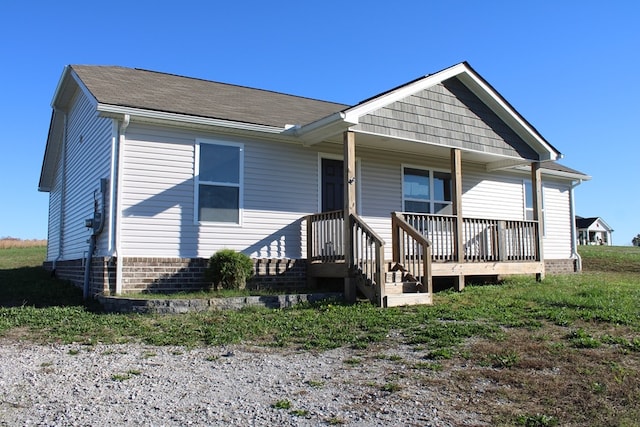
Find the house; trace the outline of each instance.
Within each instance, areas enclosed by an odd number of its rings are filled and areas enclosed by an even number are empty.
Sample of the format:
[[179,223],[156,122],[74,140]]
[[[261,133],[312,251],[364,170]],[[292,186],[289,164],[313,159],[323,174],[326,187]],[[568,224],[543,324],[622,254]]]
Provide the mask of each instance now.
[[584,218],[576,215],[575,220],[578,237],[578,241],[580,245],[612,245],[612,232],[614,231],[602,218],[596,217]]
[[461,290],[467,277],[531,274],[541,279],[547,273],[573,271],[579,267],[574,224],[573,186],[590,177],[556,162],[562,155],[466,62],[417,79],[353,105],[347,105],[151,71],[113,66],[70,65],[64,69],[52,102],[53,109],[38,190],[50,193],[48,249],[45,267],[83,287],[86,296],[147,291],[188,290],[203,287],[202,273],[207,258],[223,247],[241,251],[255,260],[254,285],[297,289],[337,280],[344,284],[346,299],[354,299],[357,290],[379,305],[430,303],[433,279],[448,278]]

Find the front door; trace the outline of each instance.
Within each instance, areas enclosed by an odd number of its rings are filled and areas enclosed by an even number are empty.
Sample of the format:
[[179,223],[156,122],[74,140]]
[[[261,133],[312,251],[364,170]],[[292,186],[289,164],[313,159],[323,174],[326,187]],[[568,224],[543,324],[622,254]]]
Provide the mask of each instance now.
[[321,162],[321,178],[322,182],[321,187],[322,212],[342,210],[344,206],[344,182],[343,161],[339,160],[323,158]]

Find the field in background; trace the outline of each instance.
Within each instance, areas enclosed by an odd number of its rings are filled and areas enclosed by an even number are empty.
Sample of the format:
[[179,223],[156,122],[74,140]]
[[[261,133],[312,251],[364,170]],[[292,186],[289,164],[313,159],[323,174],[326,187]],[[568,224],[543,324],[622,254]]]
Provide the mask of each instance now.
[[[492,425],[550,426],[557,425],[579,426],[586,425],[637,426],[640,416],[640,248],[596,246],[580,248],[585,273],[557,276],[549,275],[541,284],[529,277],[514,278],[497,285],[470,285],[462,292],[445,291],[434,295],[434,306],[379,309],[367,303],[350,305],[333,302],[284,310],[254,309],[185,314],[176,316],[103,314],[83,305],[80,289],[54,279],[40,267],[45,254],[45,247],[0,248],[0,336],[10,340],[26,340],[50,343],[75,343],[80,351],[90,351],[95,343],[143,342],[149,345],[182,345],[188,347],[236,343],[314,351],[341,346],[350,347],[354,357],[345,360],[345,369],[362,369],[362,374],[371,376],[371,387],[401,390],[403,382],[416,381],[422,386],[442,391],[443,398],[457,410],[474,412],[489,417]],[[367,360],[381,357],[397,360],[398,369],[393,372],[367,373]],[[420,363],[410,362],[394,354],[395,345],[408,346]]]
[[20,248],[29,247],[46,247],[47,240],[41,240],[37,239],[25,240],[9,237],[0,238],[0,249]]

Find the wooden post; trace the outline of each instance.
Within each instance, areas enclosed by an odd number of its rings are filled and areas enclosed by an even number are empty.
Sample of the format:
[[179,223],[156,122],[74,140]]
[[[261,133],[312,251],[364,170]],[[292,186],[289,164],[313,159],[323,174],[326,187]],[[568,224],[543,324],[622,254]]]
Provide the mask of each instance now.
[[384,300],[386,293],[385,273],[384,260],[384,245],[376,245],[377,258],[376,267],[376,276],[375,276],[378,287],[377,303],[379,307],[384,307]]
[[355,174],[356,170],[355,149],[355,134],[351,131],[345,131],[343,136],[344,178],[344,204],[343,237],[344,252],[347,274],[344,281],[345,289],[344,291],[347,302],[355,302],[356,298],[356,291],[355,280],[351,277],[353,264],[352,254],[353,236],[351,224],[351,214],[356,213],[356,178]]
[[[455,222],[455,233],[454,256],[455,261],[459,263],[465,262],[464,255],[464,246],[462,206],[462,177],[461,150],[457,148],[451,148],[451,156],[452,199],[452,214],[456,217]],[[464,287],[464,275],[461,275],[456,278],[456,282],[455,286],[456,290],[461,291]]]
[[314,254],[314,248],[316,244],[314,240],[312,217],[310,214],[306,218],[306,232],[307,240],[306,244],[307,268],[307,286],[312,289],[315,289],[317,285],[317,278],[311,274],[311,266]]
[[542,271],[536,274],[536,280],[540,281],[544,279],[545,272],[544,269],[543,241],[543,227],[542,220],[543,222],[542,205],[542,185],[540,163],[534,161],[531,165],[532,196],[533,208],[533,220],[537,221],[536,234],[536,259],[542,263]]

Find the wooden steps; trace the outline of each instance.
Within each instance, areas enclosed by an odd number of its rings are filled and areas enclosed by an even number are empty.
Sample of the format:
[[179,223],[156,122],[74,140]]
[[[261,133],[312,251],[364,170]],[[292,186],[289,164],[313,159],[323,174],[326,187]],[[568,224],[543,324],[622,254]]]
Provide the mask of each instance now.
[[401,265],[397,264],[389,267],[389,269],[385,274],[385,294],[383,300],[383,307],[389,307],[415,305],[433,304],[432,294],[422,292],[422,283],[415,278],[408,275]]

